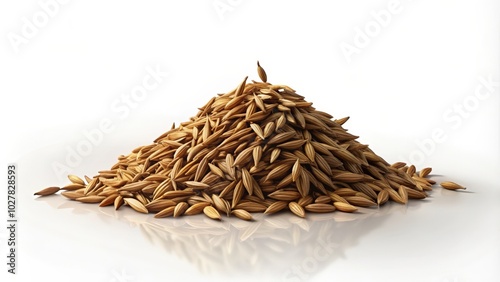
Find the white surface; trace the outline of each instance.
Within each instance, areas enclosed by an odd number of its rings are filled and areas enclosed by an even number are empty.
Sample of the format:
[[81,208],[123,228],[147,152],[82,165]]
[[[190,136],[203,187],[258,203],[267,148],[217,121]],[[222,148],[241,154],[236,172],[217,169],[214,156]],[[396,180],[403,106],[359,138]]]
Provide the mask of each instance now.
[[[134,3],[118,1],[68,1],[16,51],[9,39],[14,34],[22,35],[24,16],[31,21],[43,8],[35,1],[0,3],[0,25],[4,40],[0,42],[1,144],[1,163],[16,162],[19,167],[19,228],[18,275],[7,275],[5,263],[0,272],[2,281],[160,281],[171,279],[228,281],[241,280],[296,281],[304,278],[314,281],[498,281],[500,277],[500,200],[498,172],[500,168],[499,35],[498,2],[402,1],[357,1],[353,3],[322,1],[219,1],[145,1]],[[71,173],[91,175],[112,165],[118,156],[149,142],[169,128],[171,123],[185,121],[214,94],[232,90],[246,75],[257,80],[255,61],[259,59],[272,83],[290,85],[318,108],[337,117],[352,116],[345,126],[389,162],[412,160],[419,168],[432,165],[437,180],[453,180],[468,186],[467,191],[457,193],[436,188],[428,200],[411,202],[408,206],[392,204],[379,209],[362,210],[359,214],[336,213],[324,216],[310,216],[305,220],[286,215],[259,218],[254,224],[228,218],[219,224],[200,217],[155,220],[150,216],[69,202],[61,197],[33,198],[33,192],[47,186],[65,184],[64,175],[52,169],[54,163],[68,166]],[[348,60],[341,50],[342,41],[353,46],[357,31],[371,25],[375,14],[396,9],[389,22]],[[127,108],[120,100],[150,75],[149,67],[166,73],[142,100]],[[113,129],[103,135],[78,162],[67,162],[68,154],[86,140],[85,132],[94,132],[102,121],[108,121]],[[213,3],[230,3],[231,9],[219,16]],[[6,253],[6,229],[0,231],[2,258]],[[481,79],[495,81],[490,93],[485,91]],[[6,211],[5,193],[1,194],[0,210]],[[465,104],[465,109],[461,116],[456,105]],[[322,245],[333,252],[317,252]],[[482,95],[477,99],[474,91],[479,87]]]

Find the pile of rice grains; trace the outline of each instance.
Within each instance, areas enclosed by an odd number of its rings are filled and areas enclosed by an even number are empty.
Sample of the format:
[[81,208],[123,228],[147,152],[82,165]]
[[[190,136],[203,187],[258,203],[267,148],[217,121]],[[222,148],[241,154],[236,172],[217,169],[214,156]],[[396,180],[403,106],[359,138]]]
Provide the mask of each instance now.
[[[201,108],[195,116],[159,136],[153,143],[133,149],[130,154],[118,157],[118,162],[109,169],[100,171],[92,178],[69,175],[70,184],[63,187],[48,187],[34,194],[42,196],[50,195],[62,190],[61,194],[69,199],[85,203],[98,203],[100,207],[113,205],[116,210],[124,205],[142,213],[154,213],[156,218],[204,213],[209,218],[221,220],[221,214],[232,215],[245,220],[252,220],[251,212],[271,214],[287,210],[300,217],[305,217],[305,213],[354,212],[359,208],[382,205],[390,200],[405,205],[409,199],[425,199],[435,181],[427,178],[432,168],[425,168],[417,172],[415,166],[399,162],[390,165],[367,146],[356,141],[357,137],[342,127],[349,117],[334,119],[330,114],[317,110],[302,96],[286,85],[274,85],[267,82],[267,74],[257,62],[258,74],[262,82],[247,82],[247,77],[232,91],[212,98]],[[453,190],[466,188],[453,182],[442,182],[441,187]]]

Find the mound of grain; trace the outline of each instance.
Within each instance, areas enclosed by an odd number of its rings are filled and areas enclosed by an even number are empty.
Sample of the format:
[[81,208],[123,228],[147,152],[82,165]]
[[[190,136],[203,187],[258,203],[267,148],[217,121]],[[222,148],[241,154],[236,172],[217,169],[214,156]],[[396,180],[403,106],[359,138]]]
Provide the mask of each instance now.
[[[417,174],[414,166],[399,162],[391,165],[365,145],[356,141],[357,136],[351,134],[342,126],[349,118],[334,119],[330,114],[317,110],[302,96],[286,85],[274,85],[267,82],[267,76],[263,68],[258,65],[258,73],[262,82],[247,82],[247,77],[233,90],[210,99],[195,116],[159,136],[152,144],[139,147],[126,156],[120,156],[117,163],[108,170],[99,171],[96,176],[84,180],[74,175],[68,176],[72,183],[62,188],[62,195],[70,199],[86,203],[97,203],[101,206],[114,205],[116,210],[126,205],[141,213],[155,213],[155,217],[190,215],[202,213],[213,219],[221,219],[221,214],[252,220],[251,212],[275,213],[287,209],[303,218],[307,212],[323,213],[336,211],[355,212],[357,208],[381,205],[390,200],[405,205],[409,199],[422,199],[427,197],[427,192],[435,182],[427,178],[431,168],[426,168]],[[49,187],[35,194],[43,196],[59,192],[58,187]]]

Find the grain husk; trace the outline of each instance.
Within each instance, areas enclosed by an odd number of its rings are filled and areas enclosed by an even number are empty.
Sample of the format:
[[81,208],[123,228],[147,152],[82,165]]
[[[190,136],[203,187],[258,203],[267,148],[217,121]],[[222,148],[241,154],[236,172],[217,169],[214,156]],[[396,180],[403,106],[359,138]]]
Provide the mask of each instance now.
[[204,206],[203,212],[206,216],[212,219],[219,220],[221,220],[221,217],[219,213],[214,207],[210,206],[206,206],[205,208]]
[[48,187],[34,193],[34,195],[42,196],[46,196],[54,194],[61,190],[61,188],[57,187]]
[[467,188],[463,186],[454,182],[450,181],[445,181],[440,183],[440,186],[446,189],[451,190],[463,189],[464,190]]

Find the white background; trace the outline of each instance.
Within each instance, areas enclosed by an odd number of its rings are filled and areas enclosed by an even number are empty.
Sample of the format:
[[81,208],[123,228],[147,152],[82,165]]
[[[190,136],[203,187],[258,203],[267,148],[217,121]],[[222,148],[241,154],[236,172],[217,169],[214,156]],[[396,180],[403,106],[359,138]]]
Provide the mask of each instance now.
[[[498,281],[500,277],[499,108],[499,70],[500,30],[498,1],[332,1],[115,1],[3,1],[0,5],[0,72],[2,165],[18,163],[18,275],[6,274],[7,229],[1,228],[1,281],[163,281],[167,279],[214,280],[326,281]],[[339,214],[301,220],[285,215],[269,218],[263,217],[251,224],[229,219],[217,224],[200,218],[155,221],[151,215],[139,215],[126,210],[100,209],[94,205],[78,205],[56,196],[36,200],[32,193],[44,187],[67,184],[61,166],[78,175],[93,175],[99,170],[109,168],[119,155],[149,143],[176,122],[185,121],[213,96],[233,89],[245,76],[257,80],[256,60],[266,69],[270,83],[290,85],[318,108],[337,117],[351,116],[345,127],[389,162],[410,161],[421,167],[432,166],[436,181],[453,180],[469,188],[459,193],[436,188],[429,199],[404,206],[393,204],[352,215]],[[154,88],[125,108],[121,98],[128,96],[148,77],[148,68],[168,72]],[[86,153],[68,162],[69,155],[86,141],[91,132],[96,139]],[[106,133],[96,133],[101,122],[108,122],[112,129]],[[2,193],[0,210],[6,211],[6,193]],[[491,81],[489,90],[482,81]]]

